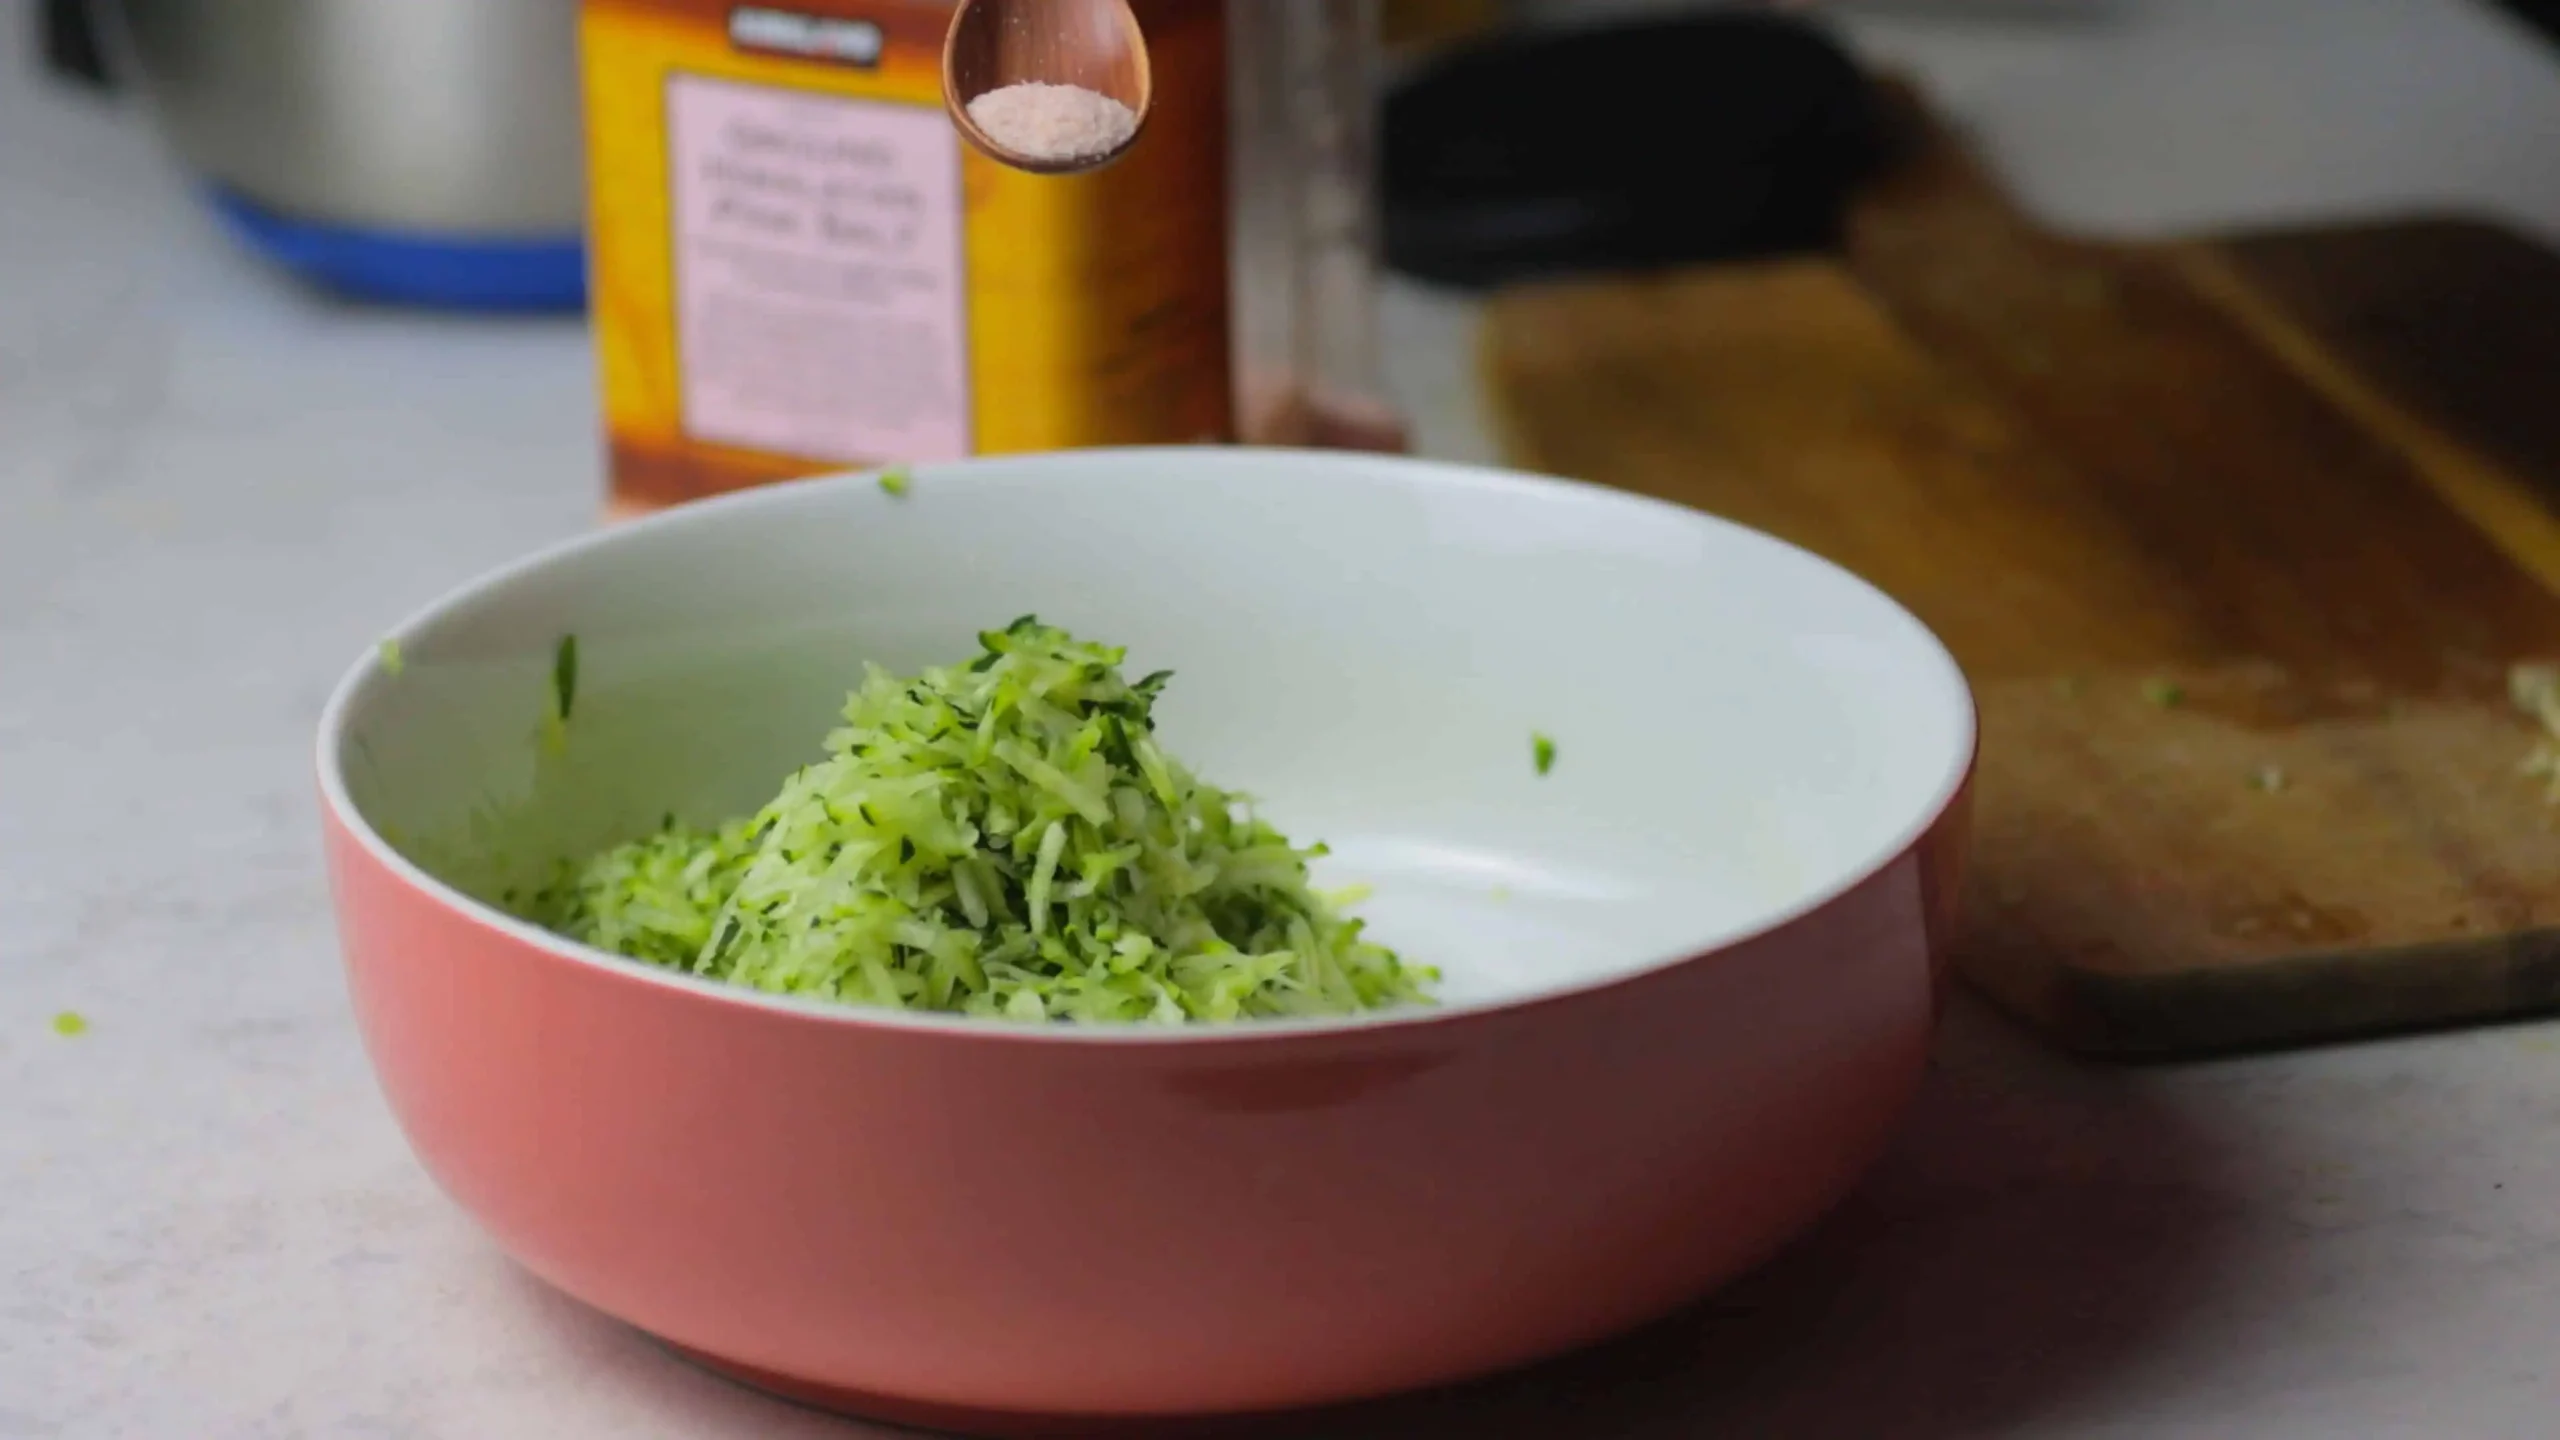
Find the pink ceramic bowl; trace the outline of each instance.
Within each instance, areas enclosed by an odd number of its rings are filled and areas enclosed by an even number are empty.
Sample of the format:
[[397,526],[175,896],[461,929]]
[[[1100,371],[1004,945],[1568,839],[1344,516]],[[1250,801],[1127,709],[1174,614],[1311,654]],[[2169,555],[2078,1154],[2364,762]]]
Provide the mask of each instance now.
[[[1769,1253],[1842,1194],[1876,1153],[1922,1071],[1964,831],[1974,716],[1960,672],[1922,626],[1861,580],[1769,538],[1686,510],[1589,487],[1422,462],[1286,452],[1163,450],[994,459],[919,471],[903,499],[860,477],[770,488],[581,539],[466,587],[399,629],[399,670],[367,657],[331,700],[318,744],[331,865],[355,1012],[390,1104],[428,1171],[520,1262],[563,1290],[739,1377],[824,1404],[989,1429],[1282,1410],[1455,1380],[1580,1345],[1671,1310]],[[1130,648],[1134,667],[1177,671],[1160,713],[1168,744],[1211,778],[1252,791],[1292,836],[1332,842],[1329,880],[1373,883],[1372,934],[1446,973],[1443,1006],[1356,1020],[1183,1029],[1033,1028],[828,1007],[731,989],[594,952],[517,922],[483,900],[674,811],[703,820],[749,810],[814,749],[865,657],[904,669],[969,654],[975,631],[1027,611]],[[567,746],[541,739],[557,639],[577,635],[580,673]],[[1553,772],[1535,773],[1531,732],[1555,737]]]

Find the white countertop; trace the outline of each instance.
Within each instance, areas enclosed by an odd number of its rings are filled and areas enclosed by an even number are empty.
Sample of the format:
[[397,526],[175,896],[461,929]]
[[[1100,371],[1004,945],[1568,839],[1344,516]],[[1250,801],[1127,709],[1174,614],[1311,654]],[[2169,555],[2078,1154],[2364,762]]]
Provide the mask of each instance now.
[[[314,840],[308,735],[325,689],[380,629],[459,578],[591,523],[598,489],[588,351],[575,324],[418,319],[327,304],[280,282],[220,243],[132,121],[28,81],[15,25],[0,29],[0,412],[0,1344],[0,1437],[819,1437],[869,1433],[730,1388],[521,1276],[431,1189],[374,1091],[344,1003]],[[1840,1217],[1688,1320],[1588,1358],[1358,1423],[1367,1435],[1963,1437],[2549,1437],[2560,1420],[2560,1023],[2173,1068],[2098,1070],[2045,1057],[1998,1020],[1959,1004],[1924,1096],[1890,1157]],[[1843,6],[1864,41],[1922,66],[2033,203],[2070,224],[2143,229],[2456,201],[2560,235],[2560,67],[2463,0],[1911,0]],[[1437,453],[1487,453],[1466,375],[1467,306],[1400,287],[1389,304],[1392,369]],[[65,1008],[93,1023],[76,1039],[50,1029]]]

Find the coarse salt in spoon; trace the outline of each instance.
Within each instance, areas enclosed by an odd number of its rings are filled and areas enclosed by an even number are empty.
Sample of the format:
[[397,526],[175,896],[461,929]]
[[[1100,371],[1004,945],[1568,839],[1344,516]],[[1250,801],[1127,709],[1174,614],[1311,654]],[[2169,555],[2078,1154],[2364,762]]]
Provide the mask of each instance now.
[[1037,173],[1064,174],[1099,168],[1123,155],[1145,123],[1153,98],[1151,67],[1142,31],[1125,0],[961,0],[946,34],[943,58],[944,99],[955,125],[971,144],[1002,164]]

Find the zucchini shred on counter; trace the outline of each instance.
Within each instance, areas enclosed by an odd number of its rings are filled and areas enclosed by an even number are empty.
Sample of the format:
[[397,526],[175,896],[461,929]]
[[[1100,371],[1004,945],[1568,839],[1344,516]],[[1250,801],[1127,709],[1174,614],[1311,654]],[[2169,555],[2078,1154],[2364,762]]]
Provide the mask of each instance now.
[[1169,674],[1126,680],[1121,650],[1084,642],[1030,617],[982,634],[977,657],[906,680],[869,666],[818,762],[798,770],[757,814],[706,830],[668,818],[657,833],[572,863],[524,909],[527,919],[606,951],[754,988],[866,1005],[1036,1021],[1185,1021],[1344,1014],[1427,999],[1436,974],[1362,938],[1362,924],[1338,909],[1355,897],[1312,890],[1307,865],[1324,847],[1295,848],[1236,795],[1198,780],[1157,745],[1152,707]]

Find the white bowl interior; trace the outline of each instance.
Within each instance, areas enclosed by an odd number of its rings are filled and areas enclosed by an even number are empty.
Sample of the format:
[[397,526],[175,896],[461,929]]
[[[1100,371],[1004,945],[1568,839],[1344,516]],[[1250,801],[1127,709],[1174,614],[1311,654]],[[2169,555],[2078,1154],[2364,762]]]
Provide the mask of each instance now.
[[[1027,612],[1128,649],[1132,672],[1175,671],[1158,713],[1164,742],[1209,780],[1248,791],[1293,839],[1331,844],[1322,880],[1369,883],[1372,936],[1442,970],[1448,1003],[1495,1003],[1614,977],[1713,946],[1817,901],[1892,858],[1948,799],[1970,756],[1973,710],[1957,667],[1918,622],[1864,582],[1772,538],[1675,507],[1587,487],[1421,462],[1268,450],[1079,451],[922,469],[903,499],[861,477],[788,486],[695,507],[576,542],[457,592],[400,632],[401,670],[362,665],[334,704],[323,757],[364,821],[436,877],[486,901],[538,880],[557,858],[633,837],[671,811],[704,822],[753,809],[817,749],[866,659],[904,671],[973,654],[976,634]],[[556,642],[577,636],[580,675],[565,748],[541,743]],[[1554,737],[1553,773],[1534,772],[1532,732]]]

